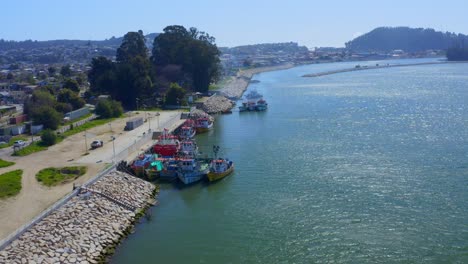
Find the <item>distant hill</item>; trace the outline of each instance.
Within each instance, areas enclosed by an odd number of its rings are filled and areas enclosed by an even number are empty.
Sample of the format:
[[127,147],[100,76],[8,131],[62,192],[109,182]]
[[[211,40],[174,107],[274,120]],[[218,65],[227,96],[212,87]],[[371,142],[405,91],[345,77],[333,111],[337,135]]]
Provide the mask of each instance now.
[[[40,41],[34,40],[16,41],[12,41],[0,39],[0,51],[6,51],[16,49],[38,49],[42,48],[65,47],[72,47],[90,45],[97,47],[119,47],[123,39],[123,35],[122,37],[111,37],[110,39],[100,40],[65,40],[67,39],[59,40],[54,40]],[[149,46],[152,46],[154,39],[159,33],[151,33],[144,36],[146,37],[148,47]]]
[[436,31],[434,29],[426,28],[392,27],[379,27],[346,43],[345,42],[346,48],[355,51],[360,52],[379,51],[386,52],[399,49],[408,52],[414,52],[428,50],[432,49],[437,50],[445,50],[461,43],[468,43],[468,37],[467,35]]
[[303,46],[299,46],[298,43],[292,42],[287,42],[283,43],[267,43],[250,45],[238,46],[230,48],[224,47],[220,47],[219,50],[223,53],[228,53],[238,55],[256,55],[263,54],[261,55],[271,54],[275,54],[279,52],[290,53],[308,53],[307,47]]
[[[37,41],[28,40],[22,41],[9,41],[0,39],[0,65],[4,64],[19,63],[37,63],[42,64],[65,63],[88,63],[93,57],[100,56],[104,56],[112,59],[115,55],[117,49],[121,44],[123,37],[111,37],[110,39],[94,41],[86,40],[59,40]],[[147,49],[152,50],[153,42],[158,33],[145,34]]]

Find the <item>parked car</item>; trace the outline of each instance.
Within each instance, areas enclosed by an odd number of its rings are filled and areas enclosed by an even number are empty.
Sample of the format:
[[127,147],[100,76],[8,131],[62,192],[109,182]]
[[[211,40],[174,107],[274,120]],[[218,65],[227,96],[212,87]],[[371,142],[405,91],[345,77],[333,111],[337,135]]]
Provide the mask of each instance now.
[[26,142],[22,140],[18,140],[14,142],[13,146],[16,148],[20,148],[25,146],[26,144]]
[[94,140],[91,144],[91,148],[93,149],[98,148],[103,146],[103,141],[101,140]]

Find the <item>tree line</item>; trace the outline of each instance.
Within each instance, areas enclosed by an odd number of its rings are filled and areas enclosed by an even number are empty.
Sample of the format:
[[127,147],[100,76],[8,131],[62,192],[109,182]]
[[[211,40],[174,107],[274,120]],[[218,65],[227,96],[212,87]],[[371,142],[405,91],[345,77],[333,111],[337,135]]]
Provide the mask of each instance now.
[[[175,94],[179,103],[184,93],[178,90],[199,92],[203,93],[208,91],[210,84],[218,79],[220,74],[220,62],[219,57],[220,53],[215,43],[215,38],[204,32],[199,31],[195,28],[187,29],[183,26],[173,25],[165,28],[162,33],[154,38],[151,56],[144,39],[143,31],[133,32],[128,32],[124,37],[121,44],[116,53],[116,61],[103,57],[92,58],[91,69],[88,74],[91,95],[107,94],[121,102],[125,109],[134,109],[140,106],[151,106],[156,102],[156,98],[160,98],[166,94]],[[177,91],[169,93],[169,89],[177,89]],[[173,101],[172,97],[169,101]]]

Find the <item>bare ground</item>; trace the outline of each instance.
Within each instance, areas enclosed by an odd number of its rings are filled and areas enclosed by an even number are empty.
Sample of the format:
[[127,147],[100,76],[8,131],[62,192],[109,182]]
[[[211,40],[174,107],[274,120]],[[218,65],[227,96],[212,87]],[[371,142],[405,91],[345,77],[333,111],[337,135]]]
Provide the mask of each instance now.
[[[69,137],[45,151],[39,152],[23,157],[14,157],[4,154],[0,158],[17,162],[14,166],[0,169],[0,174],[6,172],[17,169],[23,169],[21,192],[14,197],[0,200],[0,240],[21,226],[27,223],[37,215],[67,194],[72,191],[73,184],[80,185],[92,178],[112,162],[113,156],[113,150],[111,138],[112,134],[116,137],[115,144],[116,154],[143,135],[150,128],[155,131],[179,122],[180,111],[161,112],[160,117],[155,117],[155,112],[150,112],[150,122],[146,122],[140,127],[132,131],[124,131],[125,125],[129,118],[123,118],[113,121],[111,125],[107,124],[88,130],[86,134],[86,150],[84,132]],[[52,167],[77,166],[87,166],[87,173],[72,182],[52,187],[43,186],[35,178],[36,173],[43,168]],[[94,138],[104,140],[104,147],[94,150],[87,149]],[[145,112],[132,114],[130,118],[141,117],[145,118]],[[129,153],[130,156],[137,153]],[[87,150],[88,155],[84,155]]]

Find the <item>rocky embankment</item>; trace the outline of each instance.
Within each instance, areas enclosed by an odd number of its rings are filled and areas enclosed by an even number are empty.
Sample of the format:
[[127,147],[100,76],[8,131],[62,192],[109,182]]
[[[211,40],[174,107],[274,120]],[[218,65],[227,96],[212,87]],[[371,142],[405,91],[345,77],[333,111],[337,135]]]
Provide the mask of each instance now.
[[258,73],[279,70],[286,69],[290,68],[294,66],[293,64],[283,64],[285,65],[280,65],[268,67],[262,67],[239,71],[235,77],[231,77],[231,79],[226,82],[226,85],[219,90],[219,95],[213,96],[211,97],[203,104],[202,109],[206,112],[210,114],[214,114],[221,113],[228,111],[235,106],[235,102],[231,101],[241,99],[242,95],[247,88],[253,76]]
[[112,172],[95,183],[81,190],[79,194],[71,199],[65,204],[32,227],[0,252],[0,263],[98,263],[103,261],[103,257],[112,252],[114,247],[125,235],[136,219],[139,211],[147,207],[151,201],[156,187],[152,184],[120,172]]
[[234,105],[235,107],[235,103],[224,96],[217,95],[213,95],[215,96],[211,96],[204,104],[203,103],[202,110],[209,114],[215,114],[224,112],[230,110]]

